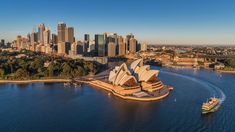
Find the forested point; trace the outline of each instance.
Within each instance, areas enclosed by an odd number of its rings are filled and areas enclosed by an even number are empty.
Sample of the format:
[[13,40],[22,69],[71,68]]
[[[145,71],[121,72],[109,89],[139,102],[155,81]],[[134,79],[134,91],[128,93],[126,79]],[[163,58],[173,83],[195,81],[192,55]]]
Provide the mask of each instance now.
[[25,50],[23,50],[19,52],[15,52],[1,51],[0,54],[0,79],[15,80],[41,79],[65,79],[83,76],[91,74],[95,74],[100,70],[102,66],[96,62],[90,61],[85,61],[81,59],[73,59],[60,56],[52,55],[47,55],[42,53]]

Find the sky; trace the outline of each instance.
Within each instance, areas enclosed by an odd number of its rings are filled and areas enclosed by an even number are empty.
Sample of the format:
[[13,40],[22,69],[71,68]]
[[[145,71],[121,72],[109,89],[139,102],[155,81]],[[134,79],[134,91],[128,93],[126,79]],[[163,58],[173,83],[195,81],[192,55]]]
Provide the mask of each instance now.
[[97,33],[112,32],[116,32],[121,35],[133,33],[138,40],[142,42],[146,42],[150,44],[221,44],[228,45],[235,44],[235,0],[0,0],[1,4],[0,9],[0,39],[6,39],[7,41],[11,41],[16,38],[17,35],[25,36],[41,23],[43,23],[50,28],[56,34],[56,27],[58,22],[65,22],[67,25],[75,28],[75,37],[82,40],[85,33],[89,34],[92,36]]

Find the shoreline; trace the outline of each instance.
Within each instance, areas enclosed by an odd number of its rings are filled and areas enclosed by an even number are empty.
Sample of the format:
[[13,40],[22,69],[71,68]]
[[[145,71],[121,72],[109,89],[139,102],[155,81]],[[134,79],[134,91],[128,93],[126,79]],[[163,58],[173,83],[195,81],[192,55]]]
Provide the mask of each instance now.
[[233,71],[221,70],[215,70],[216,72],[225,73],[235,74],[235,70]]
[[[223,73],[234,74],[235,74],[235,70],[216,70],[212,68],[198,67],[194,68],[196,67],[179,66],[162,66],[160,67],[165,68],[180,69],[198,69],[213,70],[215,72]],[[154,66],[153,64],[152,66]]]
[[[95,88],[97,88],[110,92],[115,96],[125,100],[140,101],[147,102],[152,101],[156,101],[161,100],[165,98],[169,95],[170,91],[170,90],[166,93],[160,96],[154,97],[150,97],[144,98],[146,97],[140,97],[126,96],[122,95],[111,88],[108,87],[101,83],[105,83],[98,80],[96,80],[94,81],[87,82],[87,84]],[[106,82],[105,84],[107,84]]]
[[53,83],[60,82],[63,83],[72,81],[69,79],[37,79],[35,80],[0,80],[0,84],[9,83],[26,84],[29,83]]

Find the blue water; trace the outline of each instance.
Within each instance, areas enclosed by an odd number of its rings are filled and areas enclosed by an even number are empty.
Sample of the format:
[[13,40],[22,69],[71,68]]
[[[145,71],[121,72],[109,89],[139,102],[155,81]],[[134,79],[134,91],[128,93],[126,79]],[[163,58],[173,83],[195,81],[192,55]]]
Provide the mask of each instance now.
[[[113,131],[116,132],[130,132],[134,131],[141,132],[170,131],[189,132],[206,131],[221,132],[225,131],[231,132],[235,131],[235,74],[220,74],[212,71],[204,70],[180,69],[170,69],[162,68],[159,77],[165,84],[174,86],[174,89],[166,99],[154,102],[139,102],[123,100],[113,96],[109,96],[107,92],[88,86],[84,86],[80,88],[64,88],[62,83],[56,83],[46,84],[42,83],[21,85],[11,84],[4,84],[0,85],[0,132],[84,132],[88,131],[109,132]],[[221,99],[222,103],[219,109],[214,113],[205,116],[201,114],[201,104],[211,96],[215,96]],[[153,67],[155,70],[160,68]]]

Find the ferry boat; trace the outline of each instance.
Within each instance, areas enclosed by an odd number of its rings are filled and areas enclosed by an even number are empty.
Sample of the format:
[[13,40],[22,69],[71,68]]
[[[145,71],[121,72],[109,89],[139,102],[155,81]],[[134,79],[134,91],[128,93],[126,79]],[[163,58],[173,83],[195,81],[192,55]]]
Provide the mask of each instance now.
[[215,109],[216,111],[218,107],[220,102],[218,98],[213,97],[209,99],[210,100],[205,103],[203,103],[201,110],[202,108],[202,114],[206,114],[211,112],[215,112]]

